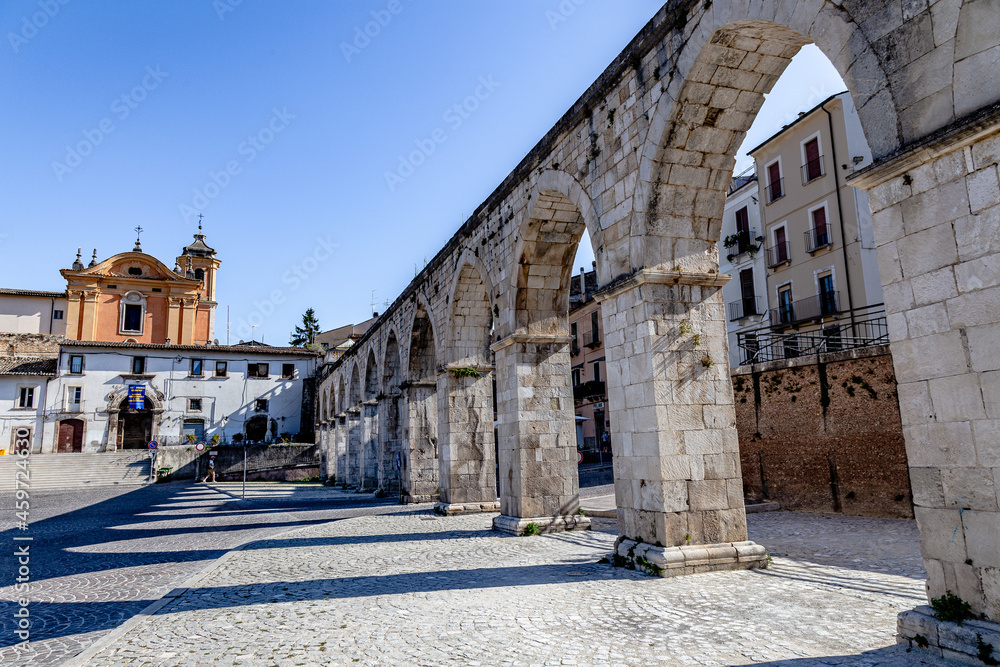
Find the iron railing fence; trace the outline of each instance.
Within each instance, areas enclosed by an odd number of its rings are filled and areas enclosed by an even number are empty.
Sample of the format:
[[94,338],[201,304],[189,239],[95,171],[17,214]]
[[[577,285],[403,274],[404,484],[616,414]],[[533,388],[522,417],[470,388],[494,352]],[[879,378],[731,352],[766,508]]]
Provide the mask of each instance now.
[[740,364],[744,365],[798,357],[829,352],[834,352],[889,343],[886,317],[883,315],[853,322],[840,321],[812,331],[799,333],[777,333],[769,329],[737,333],[737,342],[740,352]]

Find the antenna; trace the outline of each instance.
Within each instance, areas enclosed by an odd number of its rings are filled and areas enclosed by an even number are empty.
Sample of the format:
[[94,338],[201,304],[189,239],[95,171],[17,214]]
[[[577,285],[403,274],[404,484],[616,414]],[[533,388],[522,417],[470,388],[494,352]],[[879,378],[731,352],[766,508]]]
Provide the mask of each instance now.
[[378,290],[374,289],[371,292],[371,299],[370,306],[373,313],[375,312],[375,308],[377,301],[376,303],[375,295],[377,291]]
[[230,308],[227,304],[227,318],[226,341],[226,345],[229,346],[230,342],[230,330],[231,326],[230,315]]

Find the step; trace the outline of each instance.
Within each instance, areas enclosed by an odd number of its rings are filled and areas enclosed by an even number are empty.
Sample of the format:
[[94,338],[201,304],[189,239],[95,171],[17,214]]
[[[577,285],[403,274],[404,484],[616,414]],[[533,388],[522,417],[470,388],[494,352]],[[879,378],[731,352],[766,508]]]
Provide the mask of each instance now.
[[[28,460],[28,490],[47,490],[70,489],[125,485],[130,486],[140,486],[148,483],[150,475],[150,462],[148,453],[140,451],[124,452],[52,454],[33,454]],[[21,458],[15,455],[0,456],[0,491],[13,491],[16,487],[15,480]]]

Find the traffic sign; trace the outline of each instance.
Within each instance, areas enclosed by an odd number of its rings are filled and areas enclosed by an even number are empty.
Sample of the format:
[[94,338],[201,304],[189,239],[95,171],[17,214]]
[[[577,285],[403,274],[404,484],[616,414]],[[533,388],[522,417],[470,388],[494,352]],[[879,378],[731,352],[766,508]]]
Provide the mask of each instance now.
[[158,443],[155,441],[150,441],[148,444],[148,448],[151,450],[155,450],[158,446]]
[[202,442],[200,442],[195,445],[196,450],[200,452],[204,450],[206,445]]

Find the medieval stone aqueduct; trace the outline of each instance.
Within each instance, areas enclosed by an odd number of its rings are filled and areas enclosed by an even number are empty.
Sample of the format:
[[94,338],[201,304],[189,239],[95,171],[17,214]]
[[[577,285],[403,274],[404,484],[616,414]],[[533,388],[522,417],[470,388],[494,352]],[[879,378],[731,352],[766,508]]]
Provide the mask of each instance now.
[[931,597],[953,590],[991,620],[1000,621],[1000,271],[1000,4],[995,0],[671,0],[487,199],[354,347],[319,381],[319,432],[330,474],[350,484],[422,501],[439,500],[444,511],[488,511],[497,509],[491,371],[497,382],[500,529],[517,532],[533,521],[544,528],[579,527],[574,418],[568,345],[568,293],[576,247],[586,227],[594,247],[601,285],[616,493],[622,554],[644,558],[671,573],[755,566],[764,558],[763,549],[747,540],[732,391],[727,369],[726,340],[717,243],[735,153],[770,88],[802,45],[813,41],[831,59],[851,91],[876,162],[850,179],[871,201],[914,498]]

